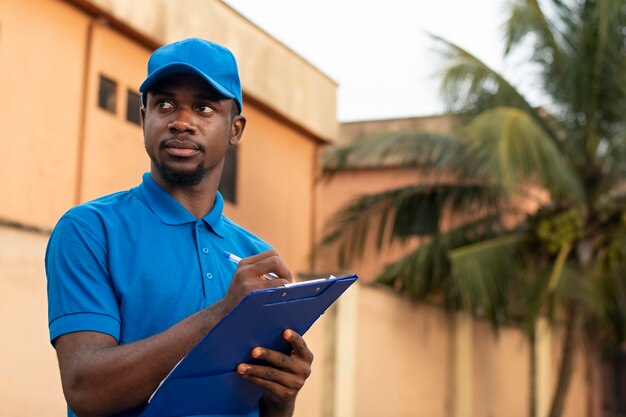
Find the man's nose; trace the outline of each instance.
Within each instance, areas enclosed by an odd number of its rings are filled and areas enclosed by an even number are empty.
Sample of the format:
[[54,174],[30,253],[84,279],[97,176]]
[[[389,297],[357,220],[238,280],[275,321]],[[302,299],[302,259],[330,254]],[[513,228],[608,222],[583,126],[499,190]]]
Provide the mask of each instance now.
[[188,133],[195,133],[196,129],[192,110],[182,108],[175,112],[173,116],[173,120],[169,123],[168,127],[172,132],[177,133],[187,132]]

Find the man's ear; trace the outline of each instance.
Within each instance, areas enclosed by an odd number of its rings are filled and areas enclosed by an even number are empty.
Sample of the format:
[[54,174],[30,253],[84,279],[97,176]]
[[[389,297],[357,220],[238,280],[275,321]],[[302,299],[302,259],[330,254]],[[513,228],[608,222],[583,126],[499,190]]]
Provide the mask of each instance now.
[[142,107],[138,110],[140,111],[140,115],[142,131],[145,133],[145,108],[144,106],[140,106]]
[[237,115],[232,118],[231,125],[231,132],[229,140],[230,145],[235,145],[239,142],[242,137],[245,128],[246,122],[246,118],[241,115]]

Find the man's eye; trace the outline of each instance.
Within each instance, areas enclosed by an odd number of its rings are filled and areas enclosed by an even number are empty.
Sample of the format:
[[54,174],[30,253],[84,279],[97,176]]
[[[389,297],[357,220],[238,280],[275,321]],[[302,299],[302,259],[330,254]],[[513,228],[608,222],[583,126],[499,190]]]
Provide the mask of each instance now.
[[157,103],[157,108],[165,110],[172,109],[173,107],[173,105],[169,102],[165,101],[161,101]]
[[211,106],[207,105],[198,105],[197,108],[200,113],[207,114],[214,112],[214,110]]

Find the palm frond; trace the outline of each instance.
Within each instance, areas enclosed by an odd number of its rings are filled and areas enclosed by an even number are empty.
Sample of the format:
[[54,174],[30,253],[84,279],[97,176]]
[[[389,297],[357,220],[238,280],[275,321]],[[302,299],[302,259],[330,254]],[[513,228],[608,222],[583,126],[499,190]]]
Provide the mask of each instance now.
[[516,271],[512,266],[518,264],[524,248],[525,235],[518,233],[512,233],[485,240],[451,250],[449,254],[452,264],[452,277],[461,294],[464,306],[470,310],[486,316],[495,324],[501,322],[506,316],[509,292],[515,283]]
[[432,295],[444,297],[449,307],[459,307],[461,303],[461,290],[452,285],[451,274],[451,264],[449,252],[454,249],[486,239],[491,239],[505,232],[500,214],[490,214],[447,231],[433,236],[415,250],[398,260],[385,266],[384,270],[376,277],[375,281],[391,287],[416,300],[422,300]]
[[402,193],[403,189],[395,189],[376,194],[365,195],[351,201],[332,217],[332,221],[327,224],[325,233],[314,249],[312,254],[313,258],[320,258],[330,253],[336,254],[338,264],[341,268],[362,257],[364,252],[367,239],[371,237],[369,228],[376,229],[376,246],[381,247],[389,233],[389,219],[398,194]]
[[[526,38],[533,34],[533,48],[530,56],[531,62],[537,63],[539,68],[544,71],[548,69],[550,74],[543,79],[550,79],[552,83],[548,88],[557,90],[562,89],[567,82],[563,79],[563,75],[568,74],[565,70],[565,60],[563,48],[567,46],[567,39],[561,39],[557,36],[559,32],[553,23],[547,17],[537,0],[516,0],[512,6],[511,12],[505,26],[505,56],[510,55],[513,50],[522,45],[528,45],[523,43]],[[562,18],[566,25],[571,22],[567,21],[569,14],[563,14]],[[557,8],[562,5],[557,2]]]
[[600,276],[598,280],[593,280],[590,290],[584,293],[586,303],[594,314],[595,319],[593,325],[596,329],[601,331],[601,337],[606,344],[612,347],[617,347],[626,340],[626,269],[622,269],[621,272],[605,273]]
[[575,173],[543,129],[537,125],[531,116],[515,108],[497,108],[486,112],[475,118],[468,127],[468,132],[474,139],[473,143],[475,146],[472,151],[476,158],[475,165],[481,167],[485,177],[494,177],[513,195],[519,190],[519,186],[537,179],[556,198],[568,198],[579,203],[584,200],[584,192]]
[[442,47],[441,52],[450,64],[444,69],[441,86],[441,92],[445,103],[453,112],[468,114],[478,114],[489,109],[501,106],[517,108],[530,115],[542,129],[546,132],[557,146],[559,142],[559,134],[552,125],[538,110],[534,108],[518,90],[500,74],[467,51],[455,44],[436,36],[431,35]]
[[624,126],[624,131],[620,132],[611,138],[602,140],[596,153],[599,163],[599,171],[603,174],[597,179],[594,202],[601,204],[608,199],[613,199],[618,195],[626,192],[626,126]]
[[328,225],[326,232],[315,250],[315,256],[321,256],[330,248],[338,254],[338,263],[342,267],[362,257],[366,248],[366,242],[374,236],[375,249],[380,250],[386,247],[393,241],[403,242],[413,237],[439,233],[441,215],[444,210],[464,213],[469,216],[473,213],[497,212],[499,216],[507,213],[504,207],[498,208],[502,195],[501,190],[489,184],[470,184],[457,183],[453,184],[413,184],[374,194],[365,195],[353,200],[339,211]]
[[626,13],[623,9],[623,1],[606,0],[591,3],[583,2],[575,11],[580,17],[581,24],[570,29],[565,35],[574,40],[578,46],[568,55],[567,71],[570,76],[570,85],[566,87],[569,93],[565,98],[569,115],[568,126],[579,143],[579,152],[587,157],[580,162],[585,165],[598,163],[595,157],[599,142],[617,135],[616,129],[623,131],[624,127],[623,121],[626,110],[626,80],[624,76],[626,65],[624,46],[626,35],[623,30],[626,23]]

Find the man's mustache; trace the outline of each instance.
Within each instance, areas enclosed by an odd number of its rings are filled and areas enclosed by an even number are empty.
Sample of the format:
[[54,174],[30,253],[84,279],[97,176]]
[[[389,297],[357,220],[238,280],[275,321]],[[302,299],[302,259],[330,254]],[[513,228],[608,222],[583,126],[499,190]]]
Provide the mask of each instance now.
[[173,148],[178,148],[191,149],[198,150],[205,153],[205,146],[195,141],[190,138],[184,137],[176,137],[174,138],[169,138],[164,140],[160,142],[159,147],[160,149]]

